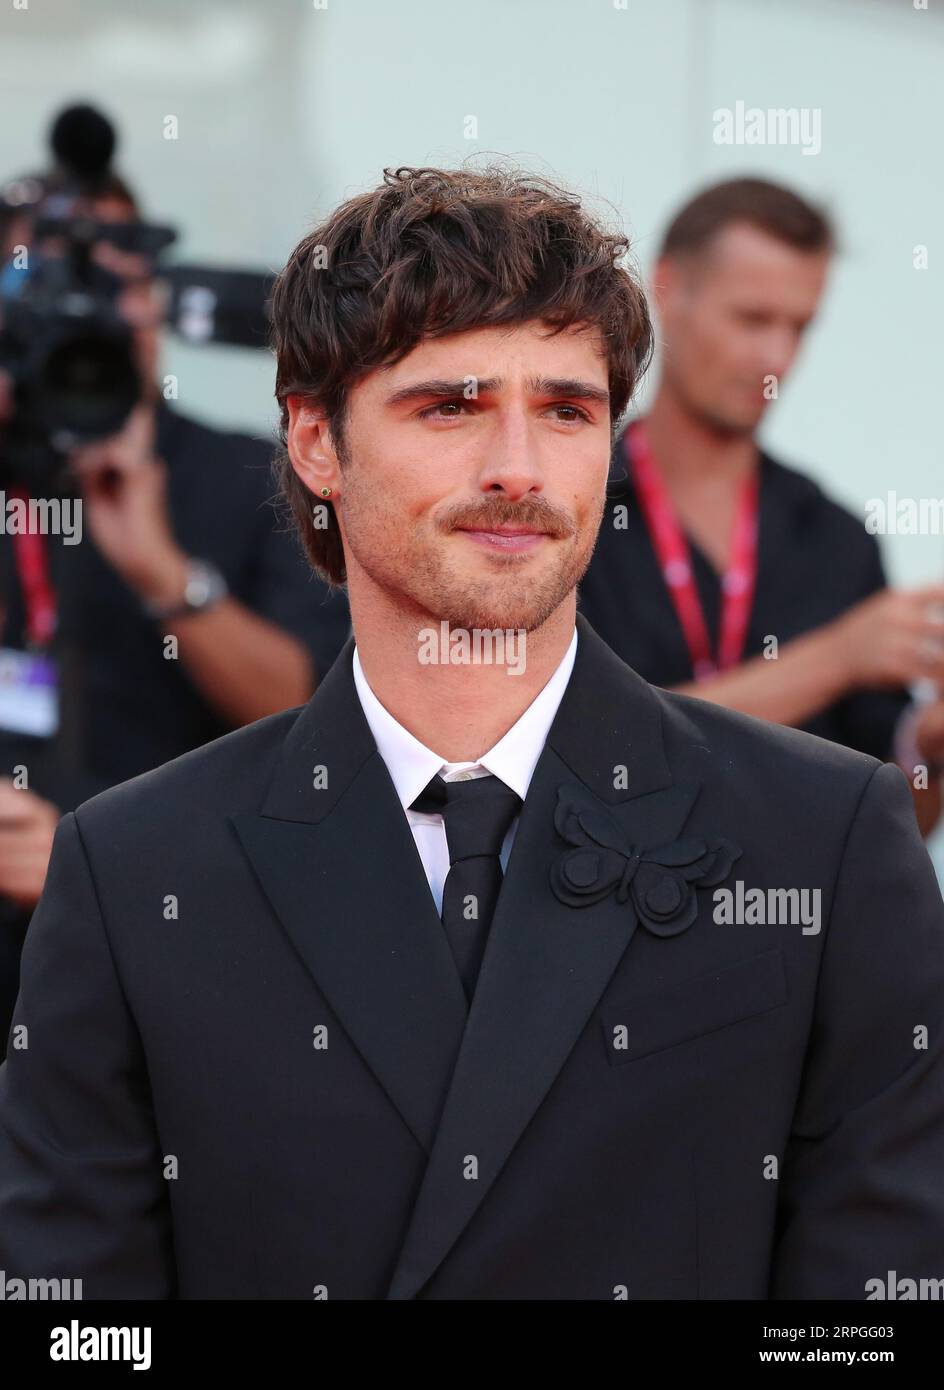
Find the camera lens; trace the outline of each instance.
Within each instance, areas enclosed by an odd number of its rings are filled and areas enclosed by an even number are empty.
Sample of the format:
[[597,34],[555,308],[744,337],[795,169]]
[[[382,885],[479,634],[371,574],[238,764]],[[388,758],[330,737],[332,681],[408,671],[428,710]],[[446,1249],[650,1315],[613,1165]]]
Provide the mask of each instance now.
[[140,379],[133,355],[130,336],[122,333],[107,334],[100,332],[93,334],[76,334],[58,342],[47,355],[35,386],[39,413],[48,423],[51,435],[64,436],[76,443],[106,436],[119,430],[140,395]]

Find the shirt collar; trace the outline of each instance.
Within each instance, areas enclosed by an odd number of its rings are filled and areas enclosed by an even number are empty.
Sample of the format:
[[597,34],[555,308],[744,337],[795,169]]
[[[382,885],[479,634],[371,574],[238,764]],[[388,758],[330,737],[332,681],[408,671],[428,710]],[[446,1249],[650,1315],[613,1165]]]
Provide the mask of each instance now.
[[461,765],[448,763],[417,739],[397,721],[379,701],[367,683],[356,648],[353,655],[353,675],[356,691],[379,752],[387,767],[402,806],[407,810],[437,773],[462,767],[471,769],[481,768],[496,776],[524,801],[536,765],[572,672],[576,654],[577,634],[575,629],[567,651],[551,677],[530,705],[498,742],[475,763]]

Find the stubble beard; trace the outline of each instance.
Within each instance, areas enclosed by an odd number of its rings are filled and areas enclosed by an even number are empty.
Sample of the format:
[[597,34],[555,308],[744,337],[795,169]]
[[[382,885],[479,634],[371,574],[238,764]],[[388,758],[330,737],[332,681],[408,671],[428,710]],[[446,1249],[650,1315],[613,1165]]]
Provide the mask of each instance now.
[[542,542],[559,553],[536,565],[536,557],[527,554],[486,557],[490,573],[466,574],[447,551],[461,545],[475,546],[475,541],[447,541],[440,529],[429,539],[390,527],[389,514],[378,497],[360,495],[355,485],[353,498],[349,491],[345,513],[347,543],[358,564],[370,580],[389,597],[397,608],[415,618],[419,626],[446,621],[451,629],[534,632],[544,624],[575,589],[589,565],[606,502],[602,494],[591,518],[569,536]]

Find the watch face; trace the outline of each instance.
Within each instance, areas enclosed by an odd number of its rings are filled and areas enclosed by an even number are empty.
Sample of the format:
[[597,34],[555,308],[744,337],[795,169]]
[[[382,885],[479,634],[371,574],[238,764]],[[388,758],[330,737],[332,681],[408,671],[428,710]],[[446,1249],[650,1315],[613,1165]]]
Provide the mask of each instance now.
[[194,567],[189,575],[185,591],[186,602],[192,607],[199,607],[206,603],[211,593],[211,578],[203,568]]
[[185,600],[188,607],[199,609],[225,596],[228,590],[225,578],[213,565],[201,560],[191,560],[185,594]]

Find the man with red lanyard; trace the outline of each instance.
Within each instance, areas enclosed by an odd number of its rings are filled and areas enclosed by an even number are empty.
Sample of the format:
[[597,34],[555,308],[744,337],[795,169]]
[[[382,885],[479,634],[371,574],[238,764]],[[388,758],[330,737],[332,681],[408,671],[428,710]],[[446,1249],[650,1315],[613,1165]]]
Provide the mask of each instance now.
[[[944,674],[944,586],[899,592],[888,589],[876,540],[856,518],[828,498],[812,480],[780,464],[759,448],[754,435],[788,371],[820,301],[832,252],[833,233],[824,215],[787,189],[757,179],[739,179],[708,188],[679,212],[667,232],[653,277],[663,353],[660,383],[647,417],[631,422],[615,445],[607,509],[595,555],[581,587],[581,609],[602,637],[645,678],[768,720],[801,728],[902,766],[912,784],[920,823],[927,834],[940,811],[939,766],[944,763],[944,704],[936,695]],[[934,697],[916,706],[907,688],[919,680]]]

